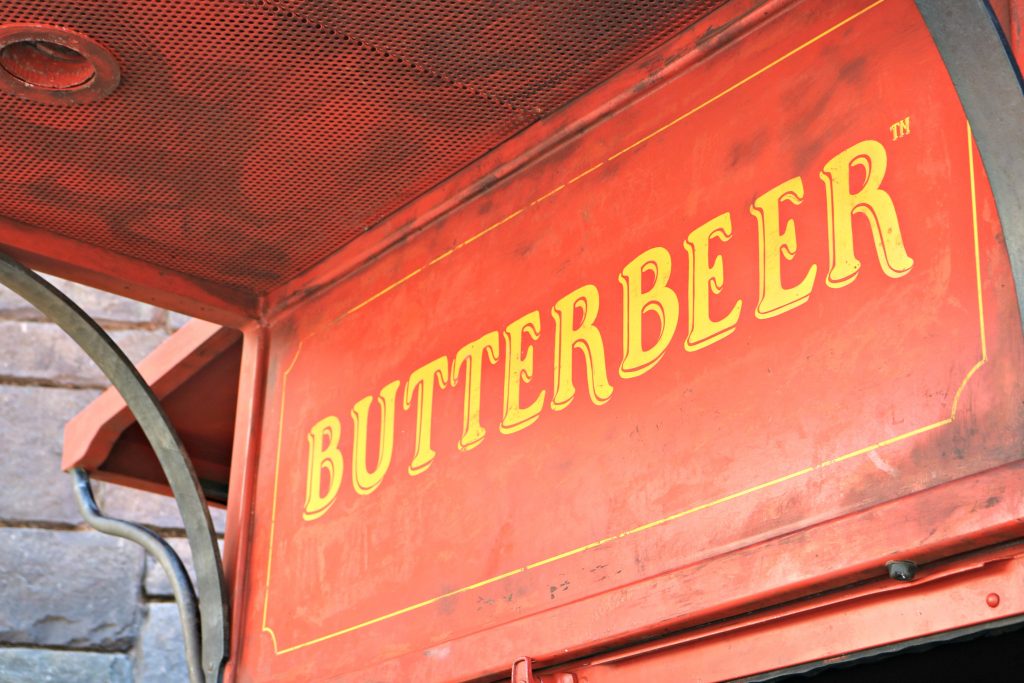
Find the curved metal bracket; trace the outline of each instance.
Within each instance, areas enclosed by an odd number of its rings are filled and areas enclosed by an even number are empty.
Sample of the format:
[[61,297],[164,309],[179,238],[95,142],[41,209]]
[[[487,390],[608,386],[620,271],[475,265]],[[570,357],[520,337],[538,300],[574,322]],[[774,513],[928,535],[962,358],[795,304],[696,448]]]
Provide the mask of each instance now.
[[997,20],[984,0],[916,0],[917,6],[943,59],[972,129],[993,193],[1011,263],[1021,319],[1024,324],[1024,154],[1020,152],[1024,139],[1024,92],[1016,63],[1004,39]]
[[199,616],[194,590],[186,570],[180,558],[165,540],[147,528],[129,522],[108,517],[101,513],[93,496],[88,473],[79,467],[70,471],[74,479],[74,489],[81,514],[87,523],[100,532],[130,540],[140,545],[161,564],[170,580],[178,608],[183,631],[184,646],[190,683],[203,683],[205,679],[203,672],[201,652]]
[[0,282],[18,294],[64,330],[95,362],[122,396],[154,449],[181,512],[196,571],[201,630],[203,668],[208,681],[220,681],[228,650],[229,618],[223,570],[217,541],[204,495],[181,441],[159,403],[132,363],[101,328],[85,313],[52,285],[7,255],[0,252]]

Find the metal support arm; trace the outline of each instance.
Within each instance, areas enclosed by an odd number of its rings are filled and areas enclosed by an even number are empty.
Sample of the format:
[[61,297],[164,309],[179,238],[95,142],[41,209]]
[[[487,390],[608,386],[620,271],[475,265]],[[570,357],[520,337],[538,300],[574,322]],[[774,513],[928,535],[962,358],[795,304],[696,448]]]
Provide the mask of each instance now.
[[154,449],[181,512],[196,571],[201,629],[202,661],[207,681],[219,681],[227,654],[229,626],[225,584],[218,544],[203,492],[180,439],[153,393],[130,361],[102,329],[85,313],[51,284],[7,255],[0,252],[0,282],[18,294],[60,327],[88,354],[120,393]]
[[1024,144],[1024,91],[1016,64],[991,9],[984,0],[915,0],[946,66],[972,129],[993,193],[1011,263],[1021,318],[1024,323],[1024,155],[1021,151]]

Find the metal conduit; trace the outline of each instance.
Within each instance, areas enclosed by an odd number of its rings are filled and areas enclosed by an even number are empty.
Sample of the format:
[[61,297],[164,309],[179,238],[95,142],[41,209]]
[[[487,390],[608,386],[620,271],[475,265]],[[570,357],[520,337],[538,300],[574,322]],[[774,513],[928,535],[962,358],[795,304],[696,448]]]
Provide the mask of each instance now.
[[99,532],[133,541],[141,546],[160,563],[169,578],[178,608],[183,631],[185,653],[190,683],[203,683],[205,679],[202,664],[198,609],[192,584],[180,558],[165,540],[147,528],[125,521],[108,517],[102,514],[93,496],[88,473],[79,467],[71,470],[77,502],[81,513],[86,522]]

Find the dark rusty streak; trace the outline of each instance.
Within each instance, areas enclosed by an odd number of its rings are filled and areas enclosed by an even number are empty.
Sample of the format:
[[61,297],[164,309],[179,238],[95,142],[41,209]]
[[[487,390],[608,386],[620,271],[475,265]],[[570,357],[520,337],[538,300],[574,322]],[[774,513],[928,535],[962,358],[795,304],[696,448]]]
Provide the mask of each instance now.
[[396,53],[393,49],[376,45],[364,39],[358,38],[345,31],[314,20],[295,11],[283,8],[274,3],[258,0],[257,4],[275,13],[299,20],[326,35],[339,38],[355,46],[366,49],[378,56],[396,61],[406,67],[446,84],[469,92],[503,108],[520,115],[530,115],[526,110],[510,101],[451,76],[434,70],[407,57]]

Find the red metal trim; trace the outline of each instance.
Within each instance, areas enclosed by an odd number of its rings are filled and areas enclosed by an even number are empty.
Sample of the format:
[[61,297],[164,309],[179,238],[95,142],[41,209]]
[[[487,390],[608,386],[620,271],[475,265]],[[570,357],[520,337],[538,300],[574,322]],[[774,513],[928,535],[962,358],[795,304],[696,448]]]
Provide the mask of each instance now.
[[224,680],[229,683],[235,679],[235,669],[244,644],[245,597],[249,592],[245,570],[249,557],[254,490],[260,445],[266,381],[268,334],[265,328],[253,324],[243,329],[243,347],[236,418],[236,425],[229,490],[224,548],[224,563],[227,583],[232,596],[232,632],[231,655],[225,669]]
[[[1001,569],[1005,561],[1024,562],[1024,546],[1016,543],[991,550],[973,553],[951,560],[938,562],[922,569],[911,582],[899,582],[882,577],[864,584],[765,610],[754,615],[703,629],[697,629],[680,636],[619,651],[588,660],[588,665],[607,664],[657,652],[676,646],[695,642],[715,636],[739,632],[749,627],[778,625],[794,615],[806,616],[821,610],[835,611],[856,609],[856,603],[870,597],[894,598],[899,591],[912,592],[924,586],[962,577],[980,570]],[[1002,618],[1014,615],[1013,611],[1002,611],[992,614],[982,609],[981,614]],[[848,647],[843,652],[851,651]]]
[[1009,0],[1009,5],[1007,10],[1005,19],[1001,18],[1001,22],[1010,44],[1013,53],[1016,59],[1018,66],[1020,66],[1024,57],[1024,1],[1020,0]]
[[30,268],[165,308],[182,312],[198,318],[233,327],[239,327],[259,317],[259,299],[247,292],[210,283],[159,268],[138,260],[66,238],[0,216],[0,244],[5,251]]
[[[166,397],[238,340],[238,332],[209,322],[193,320],[165,341],[138,365],[138,369],[158,398]],[[116,389],[110,388],[68,422],[65,428],[65,435],[62,468],[68,470],[75,466],[94,471],[103,464],[118,438],[136,420]]]
[[722,680],[752,675],[806,663],[841,658],[845,655],[1024,614],[1024,546],[1017,544],[970,555],[925,568],[913,583],[899,583],[886,578],[681,635],[562,667],[560,673],[584,675],[590,683],[675,680],[681,671],[694,680]]
[[513,663],[512,672],[511,683],[574,683],[578,680],[576,674],[569,672],[563,672],[540,674],[534,672],[534,661],[528,657],[520,657]]

